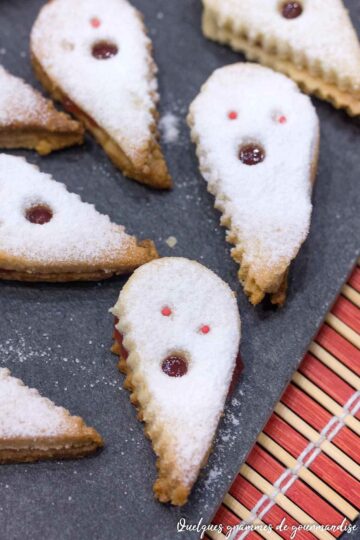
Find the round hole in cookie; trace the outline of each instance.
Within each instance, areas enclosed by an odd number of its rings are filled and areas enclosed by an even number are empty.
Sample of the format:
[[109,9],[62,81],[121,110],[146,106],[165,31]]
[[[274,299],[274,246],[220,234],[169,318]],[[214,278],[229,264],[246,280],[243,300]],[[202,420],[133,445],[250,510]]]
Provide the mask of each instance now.
[[265,151],[263,147],[258,143],[254,142],[250,142],[244,144],[240,146],[239,154],[239,158],[244,164],[249,166],[256,165],[264,161],[265,157]]
[[287,19],[294,19],[300,16],[303,12],[303,7],[301,2],[297,1],[286,1],[281,3],[280,7],[280,11],[282,16]]
[[238,113],[236,111],[232,110],[228,112],[228,119],[231,120],[236,120],[238,117]]
[[112,58],[118,54],[118,49],[117,45],[109,41],[103,40],[95,43],[92,47],[92,55],[95,59],[102,60],[106,60]]
[[34,224],[42,225],[47,223],[51,220],[53,216],[53,211],[46,205],[42,204],[38,204],[30,207],[25,211],[25,216],[28,221]]
[[178,352],[174,352],[170,354],[162,361],[161,368],[164,373],[170,377],[181,377],[187,374],[188,368],[188,362],[184,355],[184,354]]

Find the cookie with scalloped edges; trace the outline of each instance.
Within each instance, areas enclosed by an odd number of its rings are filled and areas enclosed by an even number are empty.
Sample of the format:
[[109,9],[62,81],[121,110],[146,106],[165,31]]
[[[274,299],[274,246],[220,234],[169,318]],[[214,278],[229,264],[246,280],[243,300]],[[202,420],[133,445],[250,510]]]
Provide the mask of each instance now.
[[202,26],[205,36],[211,39],[231,46],[234,50],[243,52],[249,60],[256,61],[283,73],[294,79],[303,90],[330,102],[337,108],[343,108],[352,116],[360,115],[360,48],[359,39],[342,0],[299,0],[295,1],[281,0],[203,0],[204,9]]
[[53,151],[75,145],[82,144],[84,130],[80,123],[74,120],[67,114],[57,111],[51,101],[45,98],[36,90],[19,78],[12,75],[0,65],[0,148],[13,149],[17,148],[34,149],[41,155],[46,155]]
[[140,418],[145,424],[145,432],[150,439],[157,457],[158,476],[153,488],[156,498],[161,502],[170,502],[175,505],[185,504],[201,469],[207,462],[232,379],[239,349],[240,333],[240,319],[235,296],[226,283],[211,271],[198,263],[184,258],[163,258],[147,264],[135,271],[124,287],[112,312],[116,316],[114,352],[120,356],[119,368],[126,372],[125,387],[131,391],[131,401],[138,408]]
[[192,138],[196,145],[201,171],[209,190],[215,197],[215,207],[222,212],[221,224],[227,228],[227,240],[235,246],[231,252],[233,259],[240,264],[239,278],[252,304],[259,304],[268,293],[273,304],[283,304],[286,298],[287,276],[290,263],[296,256],[309,231],[312,209],[311,196],[312,186],[316,175],[319,143],[319,124],[316,112],[308,96],[301,93],[295,83],[283,75],[258,65],[240,63],[218,69],[212,74],[191,105],[188,117]]
[[108,216],[101,214],[90,204],[83,202],[78,195],[68,192],[65,185],[53,180],[51,176],[42,172],[35,166],[26,162],[24,158],[0,154],[0,279],[27,281],[86,281],[107,279],[112,276],[129,272],[158,256],[154,245],[149,239],[139,243],[136,238],[125,233],[124,227],[111,222]]
[[99,142],[112,161],[127,176],[155,188],[171,188],[171,179],[158,140],[156,104],[158,100],[156,68],[152,55],[152,44],[146,33],[141,14],[126,0],[76,0],[53,0],[42,7],[31,32],[31,49],[33,66],[36,74],[42,84],[56,100],[60,101],[66,109],[77,117]]
[[0,463],[32,462],[47,459],[72,459],[84,457],[94,452],[103,446],[102,438],[94,429],[87,426],[82,418],[73,416],[66,409],[56,406],[53,402],[39,394],[37,390],[28,388],[20,379],[12,377],[8,369],[0,368]]

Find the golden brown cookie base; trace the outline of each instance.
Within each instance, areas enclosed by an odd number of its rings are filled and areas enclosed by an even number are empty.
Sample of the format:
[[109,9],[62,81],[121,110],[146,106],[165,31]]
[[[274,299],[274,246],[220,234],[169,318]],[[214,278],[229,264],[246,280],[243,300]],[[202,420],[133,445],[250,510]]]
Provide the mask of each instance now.
[[0,128],[0,148],[9,149],[28,149],[37,151],[41,155],[46,155],[54,151],[75,145],[79,145],[83,143],[83,129],[80,124],[73,122],[78,125],[78,129],[68,132],[65,131],[60,133],[52,132],[42,129],[32,128],[26,126],[22,127]]
[[130,245],[127,253],[121,253],[117,260],[104,261],[95,265],[87,264],[81,264],[71,261],[65,264],[41,263],[36,264],[20,258],[12,258],[8,257],[4,254],[0,253],[0,279],[14,281],[37,282],[61,282],[84,281],[98,281],[108,279],[115,275],[131,273],[139,266],[159,257],[153,241],[145,240],[141,242],[136,242],[133,238],[133,246]]
[[11,463],[23,463],[54,459],[72,459],[81,458],[93,453],[103,446],[103,441],[101,437],[94,429],[86,427],[83,421],[79,417],[78,422],[78,432],[72,437],[45,437],[40,440],[12,440],[10,445],[8,441],[0,441],[0,464]]
[[326,82],[321,73],[317,74],[313,74],[309,72],[303,67],[299,67],[289,58],[283,59],[264,49],[262,41],[253,43],[250,42],[247,35],[236,34],[230,25],[218,26],[217,14],[209,9],[205,8],[203,15],[202,26],[204,35],[208,38],[221,43],[230,45],[234,50],[244,53],[247,59],[260,62],[262,64],[285,74],[297,82],[303,91],[310,94],[313,94],[322,99],[329,102],[336,108],[341,109],[345,109],[350,116],[356,116],[360,115],[360,96],[355,94],[348,90],[343,90],[334,83]]
[[[153,111],[154,122],[152,126],[152,131],[153,137],[148,142],[147,146],[139,151],[136,159],[132,160],[126,155],[118,144],[99,126],[75,105],[71,111],[85,127],[92,134],[102,147],[114,164],[122,171],[124,175],[157,189],[168,189],[173,185],[161,150],[157,141],[158,135],[156,124],[156,110]],[[69,101],[55,82],[51,80],[45,72],[36,56],[32,52],[32,62],[35,73],[40,82],[46,90],[50,93],[54,100],[61,102],[65,108]]]
[[115,354],[119,356],[119,361],[118,366],[120,371],[126,375],[123,386],[130,392],[130,401],[136,408],[138,412],[138,419],[145,423],[144,430],[146,436],[151,440],[153,448],[157,456],[157,465],[158,477],[154,484],[153,489],[156,498],[163,503],[170,503],[176,506],[183,506],[187,501],[191,488],[173,475],[174,471],[174,464],[166,458],[166,444],[161,436],[161,432],[150,422],[146,420],[146,411],[141,405],[136,392],[135,386],[132,381],[132,375],[129,371],[127,363],[125,359],[122,355],[121,349],[117,341],[115,340],[111,350]]

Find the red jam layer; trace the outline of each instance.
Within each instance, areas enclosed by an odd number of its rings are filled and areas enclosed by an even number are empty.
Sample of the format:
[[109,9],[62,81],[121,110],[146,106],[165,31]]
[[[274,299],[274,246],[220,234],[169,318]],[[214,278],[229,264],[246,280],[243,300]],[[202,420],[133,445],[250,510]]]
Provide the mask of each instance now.
[[98,127],[98,124],[87,114],[83,111],[71,100],[67,97],[65,97],[62,102],[63,104],[64,109],[71,114],[78,117],[81,116],[85,117],[92,126],[97,127]]

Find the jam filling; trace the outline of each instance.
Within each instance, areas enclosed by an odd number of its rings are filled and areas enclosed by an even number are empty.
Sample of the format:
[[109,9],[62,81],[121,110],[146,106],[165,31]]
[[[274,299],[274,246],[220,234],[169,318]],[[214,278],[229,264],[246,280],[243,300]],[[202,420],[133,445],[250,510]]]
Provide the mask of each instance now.
[[53,218],[53,214],[49,207],[40,204],[30,208],[26,210],[25,216],[27,220],[34,224],[42,225],[47,223]]
[[81,116],[85,117],[92,126],[97,127],[98,127],[97,123],[87,114],[83,111],[71,100],[67,97],[65,97],[62,101],[64,109],[71,114],[78,117]]
[[106,60],[111,58],[118,54],[118,47],[113,43],[112,43],[105,41],[101,41],[96,43],[95,43],[92,48],[92,56],[97,59],[100,60]]
[[284,18],[289,19],[293,19],[298,17],[302,14],[303,10],[301,3],[297,2],[284,2],[281,8],[281,13]]
[[239,153],[239,159],[245,164],[250,166],[260,164],[265,158],[265,150],[258,144],[253,143],[249,143],[241,146]]
[[162,369],[165,374],[171,377],[181,377],[185,375],[188,370],[187,361],[182,356],[173,354],[164,359],[162,363]]

